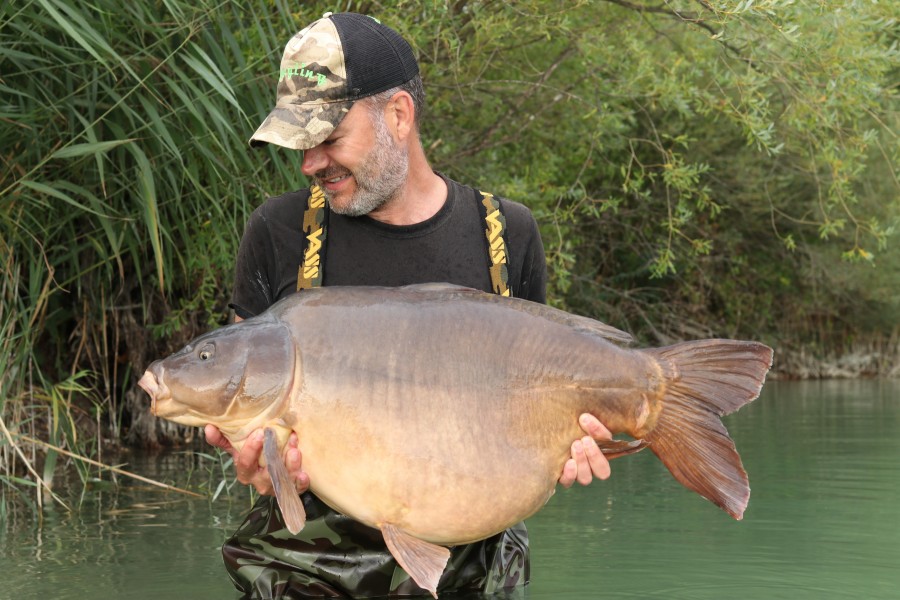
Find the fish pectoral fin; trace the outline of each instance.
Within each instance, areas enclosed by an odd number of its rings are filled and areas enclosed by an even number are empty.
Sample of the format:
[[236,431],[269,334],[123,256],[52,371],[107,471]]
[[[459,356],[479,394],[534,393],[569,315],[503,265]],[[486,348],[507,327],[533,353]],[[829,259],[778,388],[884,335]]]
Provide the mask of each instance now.
[[613,439],[611,440],[598,440],[597,445],[607,460],[610,460],[638,452],[650,445],[650,442],[642,439],[632,440],[621,440]]
[[266,427],[264,440],[263,451],[270,477],[272,481],[277,501],[280,508],[287,528],[293,534],[298,533],[305,526],[306,516],[303,504],[279,452],[276,434],[272,429]]
[[390,552],[400,565],[420,587],[430,592],[437,599],[437,585],[450,557],[450,551],[445,547],[427,542],[411,535],[391,524],[382,524],[380,528],[388,548]]

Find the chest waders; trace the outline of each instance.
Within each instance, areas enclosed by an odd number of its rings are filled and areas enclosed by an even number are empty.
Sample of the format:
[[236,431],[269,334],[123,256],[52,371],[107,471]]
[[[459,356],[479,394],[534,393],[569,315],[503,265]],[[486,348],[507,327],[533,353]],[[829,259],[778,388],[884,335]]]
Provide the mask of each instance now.
[[[297,291],[321,286],[323,282],[325,259],[328,215],[329,211],[324,193],[319,186],[313,185],[310,189],[311,193],[303,218],[302,229],[305,239],[303,262],[298,268]],[[491,193],[481,192],[478,207],[485,226],[485,238],[487,262],[491,281],[491,291],[502,296],[510,296],[508,265],[508,248],[506,219],[501,210],[499,201]]]

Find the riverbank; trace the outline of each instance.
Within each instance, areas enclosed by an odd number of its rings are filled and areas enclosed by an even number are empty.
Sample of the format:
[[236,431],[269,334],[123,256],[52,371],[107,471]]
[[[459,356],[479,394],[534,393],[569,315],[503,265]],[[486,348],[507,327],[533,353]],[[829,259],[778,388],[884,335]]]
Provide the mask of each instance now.
[[900,340],[896,331],[890,338],[883,340],[873,340],[853,344],[844,352],[834,352],[818,353],[806,347],[795,349],[784,348],[776,350],[774,363],[769,378],[787,380],[810,379],[894,378],[900,378]]

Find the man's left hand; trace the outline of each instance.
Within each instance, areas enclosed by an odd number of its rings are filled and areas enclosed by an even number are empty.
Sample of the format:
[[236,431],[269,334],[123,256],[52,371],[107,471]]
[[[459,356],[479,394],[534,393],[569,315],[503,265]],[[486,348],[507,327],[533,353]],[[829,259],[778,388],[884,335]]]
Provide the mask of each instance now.
[[610,468],[609,463],[598,447],[596,440],[609,440],[613,438],[610,432],[597,418],[590,414],[584,412],[579,419],[579,424],[588,435],[574,442],[571,449],[572,456],[565,464],[559,483],[566,488],[571,487],[576,480],[582,485],[587,485],[592,482],[594,477],[605,480],[610,476]]

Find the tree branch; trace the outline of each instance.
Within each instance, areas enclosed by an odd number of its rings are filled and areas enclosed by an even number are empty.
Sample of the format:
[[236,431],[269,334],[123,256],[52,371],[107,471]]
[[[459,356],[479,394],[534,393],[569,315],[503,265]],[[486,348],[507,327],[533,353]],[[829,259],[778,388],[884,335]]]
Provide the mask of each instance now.
[[[751,60],[743,57],[740,49],[716,37],[719,33],[713,26],[708,23],[697,13],[684,12],[662,6],[650,6],[631,2],[627,0],[604,0],[606,1],[640,13],[655,13],[677,18],[682,21],[695,25],[705,30],[711,34],[717,42],[734,55],[738,59],[746,63],[753,68],[756,68]],[[697,0],[700,4],[710,10],[713,10],[708,3],[703,0]]]
[[513,115],[519,112],[522,107],[546,82],[563,61],[576,51],[576,47],[574,43],[566,47],[549,67],[544,71],[539,79],[531,85],[528,91],[519,98],[518,102],[508,107],[504,114],[497,118],[492,125],[477,136],[479,143],[466,149],[459,153],[460,156],[469,156],[477,154],[491,145],[491,138],[504,123]]

